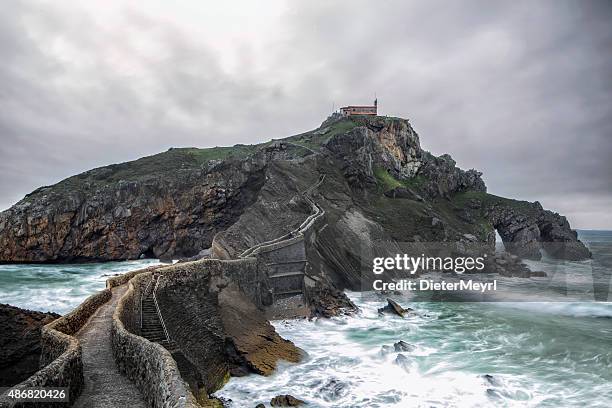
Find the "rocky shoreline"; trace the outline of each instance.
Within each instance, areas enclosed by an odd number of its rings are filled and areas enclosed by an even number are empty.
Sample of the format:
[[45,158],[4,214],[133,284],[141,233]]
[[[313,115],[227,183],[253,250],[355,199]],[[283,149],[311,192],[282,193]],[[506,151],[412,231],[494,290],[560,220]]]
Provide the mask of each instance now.
[[60,315],[52,312],[42,312],[23,309],[6,304],[0,304],[0,386],[6,387],[14,385],[26,379],[36,372],[40,368],[41,346],[41,331],[42,327],[60,317]]

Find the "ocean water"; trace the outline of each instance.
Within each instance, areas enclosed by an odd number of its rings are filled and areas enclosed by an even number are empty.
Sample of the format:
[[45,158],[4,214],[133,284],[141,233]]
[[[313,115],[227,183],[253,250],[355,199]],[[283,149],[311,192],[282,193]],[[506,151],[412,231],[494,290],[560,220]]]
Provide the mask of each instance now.
[[[542,261],[528,263],[535,270],[542,270],[561,279],[536,278],[532,279],[510,278],[500,279],[500,285],[524,295],[524,301],[500,302],[424,302],[414,298],[396,297],[399,302],[414,309],[418,313],[406,319],[378,315],[377,309],[385,304],[385,297],[370,293],[347,293],[362,310],[356,317],[272,322],[278,332],[307,352],[304,362],[297,364],[282,363],[271,377],[253,375],[232,379],[216,394],[231,400],[231,407],[252,407],[259,403],[268,403],[273,396],[287,393],[307,401],[313,407],[488,407],[492,406],[525,407],[612,407],[612,303],[592,301],[597,298],[611,299],[612,231],[581,231],[580,236],[594,253],[593,261],[561,262],[544,257]],[[54,265],[0,265],[0,302],[30,309],[66,313],[91,294],[103,288],[107,277],[158,263],[150,260],[94,264]],[[382,346],[392,346],[401,339],[415,348],[408,352],[385,352]]]
[[64,314],[70,311],[90,295],[105,288],[105,281],[111,276],[154,265],[160,263],[156,260],[135,260],[133,261],[78,264],[44,264],[0,265],[0,302],[27,309],[42,311],[49,311]]
[[[308,353],[301,364],[281,364],[276,373],[269,377],[253,375],[231,379],[217,395],[231,400],[232,407],[254,406],[258,403],[267,403],[277,394],[290,394],[306,401],[314,407],[612,407],[612,303],[592,301],[609,289],[612,264],[612,231],[581,231],[580,236],[593,251],[593,261],[559,262],[546,257],[529,265],[535,270],[543,270],[562,279],[530,278],[501,278],[501,286],[525,294],[525,301],[498,302],[420,302],[400,296],[397,301],[416,310],[416,315],[405,319],[379,315],[376,310],[386,304],[385,297],[372,293],[347,293],[362,311],[356,316],[327,319],[273,322],[278,332]],[[385,352],[382,346],[392,346],[401,339],[415,348],[408,352]],[[606,294],[608,301],[612,298],[611,291]]]

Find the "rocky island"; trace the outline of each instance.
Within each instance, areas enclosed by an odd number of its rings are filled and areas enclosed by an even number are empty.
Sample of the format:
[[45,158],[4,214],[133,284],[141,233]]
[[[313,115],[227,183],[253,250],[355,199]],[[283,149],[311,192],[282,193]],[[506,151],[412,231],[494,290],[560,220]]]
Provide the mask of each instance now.
[[520,258],[540,258],[542,249],[558,259],[576,260],[590,258],[590,251],[581,243],[565,218],[534,203],[489,195],[478,170],[461,170],[449,155],[435,156],[421,148],[419,136],[406,119],[375,116],[332,116],[313,131],[256,145],[204,149],[178,148],[130,162],[98,168],[69,178],[53,186],[40,187],[0,215],[0,263],[89,262],[146,258],[189,259],[171,266],[156,267],[109,279],[105,290],[93,296],[73,312],[43,327],[41,370],[24,384],[58,384],[72,387],[71,401],[80,406],[89,391],[83,385],[89,365],[87,329],[90,316],[105,312],[111,335],[108,341],[119,371],[132,380],[150,406],[218,406],[222,403],[210,395],[230,378],[252,372],[268,376],[274,369],[278,360],[299,361],[304,352],[279,336],[267,319],[337,315],[355,311],[343,289],[360,290],[362,247],[385,241],[391,249],[400,242],[440,242],[485,245],[494,251],[496,230],[510,255],[494,264],[496,272],[513,274],[508,265],[520,265]]

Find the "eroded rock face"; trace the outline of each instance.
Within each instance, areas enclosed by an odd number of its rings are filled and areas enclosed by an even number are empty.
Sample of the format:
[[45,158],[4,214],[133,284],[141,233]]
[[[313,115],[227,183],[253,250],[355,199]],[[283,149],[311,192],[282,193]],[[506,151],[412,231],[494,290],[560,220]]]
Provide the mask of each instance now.
[[280,337],[272,326],[265,318],[263,314],[236,289],[228,288],[220,292],[219,299],[220,312],[224,330],[235,351],[234,370],[243,366],[249,371],[262,375],[270,375],[274,372],[278,359],[296,363],[302,359],[303,353],[291,342]]
[[210,246],[215,233],[228,227],[254,199],[263,181],[264,160],[221,163],[209,171],[172,150],[142,161],[152,161],[151,169],[143,164],[137,166],[138,161],[93,170],[65,180],[54,186],[41,188],[30,194],[8,210],[0,214],[0,262],[90,261],[132,259],[140,257],[173,258],[193,256]]
[[374,172],[375,168],[381,168],[402,179],[408,179],[414,176],[422,165],[420,144],[418,135],[412,128],[407,120],[390,120],[386,118],[378,117],[368,119],[348,132],[334,135],[323,146],[340,158],[343,164],[343,172],[350,184],[358,188],[375,183]]
[[41,327],[60,317],[57,313],[31,311],[0,303],[0,386],[7,387],[20,383],[38,370],[41,351]]
[[473,191],[486,192],[486,187],[484,182],[481,177],[482,173],[472,169],[465,171],[457,167],[455,162],[450,155],[446,154],[436,157],[428,153],[423,153],[423,163],[418,174],[423,179],[421,189],[429,198],[443,197],[447,198],[452,194],[467,191]]
[[331,285],[318,285],[309,290],[309,305],[313,316],[325,317],[326,318],[343,315],[348,315],[352,314],[358,310],[357,306],[347,297],[345,293],[336,289]]
[[572,230],[566,218],[556,213],[543,209],[539,202],[531,203],[502,199],[494,203],[486,210],[486,214],[493,226],[499,233],[507,250],[521,257],[532,259],[541,259],[540,248],[545,249],[552,257],[569,260],[579,260],[591,258],[591,254],[584,244],[578,240],[576,231]]
[[[395,251],[394,242],[486,242],[493,245],[496,228],[512,252],[525,257],[537,258],[542,247],[560,259],[584,259],[590,255],[564,217],[542,209],[539,205],[516,205],[514,200],[492,200],[477,170],[460,170],[449,155],[435,156],[421,149],[419,137],[406,119],[380,117],[354,117],[328,120],[317,130],[259,146],[236,146],[231,150],[248,150],[250,155],[224,160],[198,161],[183,149],[174,149],[156,156],[93,170],[36,191],[0,215],[0,262],[31,262],[130,259],[142,256],[164,258],[189,258],[212,246],[212,257],[234,258],[253,245],[282,236],[298,227],[310,213],[310,207],[299,195],[324,174],[326,182],[315,191],[317,201],[326,212],[326,228],[313,237],[309,259],[325,280],[340,288],[359,288],[362,248],[375,241],[389,242],[389,251]],[[466,193],[479,193],[483,199],[470,199],[455,206],[456,197]],[[198,151],[207,156],[209,151]]]

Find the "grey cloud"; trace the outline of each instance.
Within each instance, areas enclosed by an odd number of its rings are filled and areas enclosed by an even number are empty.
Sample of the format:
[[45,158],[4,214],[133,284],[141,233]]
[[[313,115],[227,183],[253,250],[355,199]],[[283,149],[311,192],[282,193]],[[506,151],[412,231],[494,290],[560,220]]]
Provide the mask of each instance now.
[[[491,193],[531,200],[539,199],[544,205],[567,214],[575,227],[612,228],[612,163],[612,83],[612,30],[609,25],[612,9],[609,2],[538,1],[534,2],[353,1],[349,2],[292,2],[259,54],[247,43],[238,44],[241,54],[239,70],[227,71],[220,62],[221,55],[185,31],[179,22],[170,22],[127,7],[112,26],[102,25],[88,11],[63,5],[12,2],[12,12],[0,15],[0,145],[0,207],[6,208],[30,190],[92,167],[151,154],[175,146],[208,146],[256,142],[313,128],[328,115],[332,105],[369,102],[376,91],[384,114],[409,118],[421,136],[423,146],[436,154],[451,153],[460,166],[482,170]],[[138,40],[144,38],[154,43],[155,53],[140,48]],[[65,55],[59,56],[55,47],[65,47]]]

